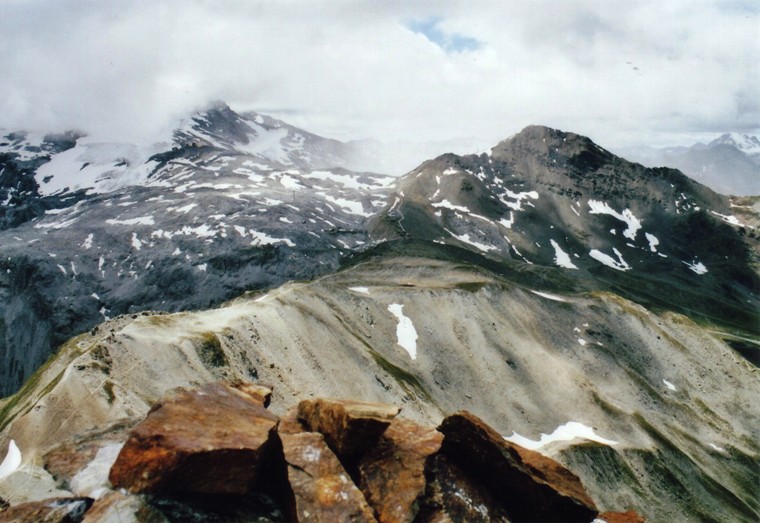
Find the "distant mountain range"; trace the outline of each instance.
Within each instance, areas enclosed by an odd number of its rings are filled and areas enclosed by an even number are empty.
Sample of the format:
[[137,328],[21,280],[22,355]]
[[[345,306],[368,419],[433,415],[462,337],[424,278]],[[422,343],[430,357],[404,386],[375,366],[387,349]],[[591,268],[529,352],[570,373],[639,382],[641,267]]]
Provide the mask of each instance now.
[[706,144],[699,143],[689,147],[656,148],[652,147],[635,147],[620,149],[619,153],[629,159],[650,167],[665,166],[679,169],[692,178],[723,194],[730,195],[760,195],[760,138],[752,135],[735,133],[726,133]]
[[[144,146],[107,143],[75,133],[52,136],[6,133],[0,144],[0,395],[12,395],[0,401],[0,449],[14,438],[29,465],[0,483],[0,497],[16,503],[26,496],[75,493],[77,486],[50,476],[44,463],[56,444],[86,445],[81,438],[97,431],[122,444],[124,435],[113,427],[142,417],[170,388],[223,380],[246,380],[273,385],[276,403],[284,409],[309,396],[348,397],[401,405],[409,418],[437,423],[443,415],[466,407],[513,441],[547,452],[579,475],[601,510],[635,510],[653,521],[755,521],[760,513],[756,492],[760,418],[754,405],[760,389],[756,374],[760,341],[760,197],[725,197],[671,167],[648,168],[617,156],[584,136],[534,125],[478,154],[437,156],[396,177],[361,170],[377,151],[325,138],[258,113],[239,114],[220,102],[180,123],[170,142]],[[561,438],[565,426],[575,427],[573,436]]]

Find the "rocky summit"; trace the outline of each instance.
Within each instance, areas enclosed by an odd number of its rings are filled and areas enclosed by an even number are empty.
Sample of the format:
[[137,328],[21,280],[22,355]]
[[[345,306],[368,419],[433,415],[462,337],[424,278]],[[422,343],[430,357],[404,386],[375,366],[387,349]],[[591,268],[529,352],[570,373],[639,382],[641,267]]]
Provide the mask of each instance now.
[[399,177],[355,171],[357,149],[255,113],[238,114],[220,103],[180,123],[170,141],[145,147],[106,144],[77,133],[43,137],[11,132],[3,141],[5,220],[0,236],[0,373],[0,457],[0,496],[7,506],[0,519],[31,520],[49,508],[87,520],[224,521],[300,519],[406,521],[754,521],[758,520],[759,394],[760,287],[757,197],[723,197],[673,169],[643,167],[620,158],[583,136],[533,125],[480,154],[438,156]]
[[[558,463],[505,440],[478,418],[465,411],[445,418],[438,430],[394,417],[400,409],[389,405],[330,399],[306,400],[279,419],[264,408],[260,385],[215,382],[193,390],[178,389],[162,400],[128,434],[118,427],[114,433],[126,437],[117,452],[101,458],[102,449],[111,447],[114,431],[87,438],[87,445],[99,448],[94,458],[82,460],[75,450],[53,450],[57,484],[72,486],[89,474],[88,497],[57,498],[14,505],[0,513],[4,521],[111,521],[326,521],[406,522],[419,521],[592,522],[600,513],[577,477]],[[73,464],[63,470],[59,465],[63,460]]]

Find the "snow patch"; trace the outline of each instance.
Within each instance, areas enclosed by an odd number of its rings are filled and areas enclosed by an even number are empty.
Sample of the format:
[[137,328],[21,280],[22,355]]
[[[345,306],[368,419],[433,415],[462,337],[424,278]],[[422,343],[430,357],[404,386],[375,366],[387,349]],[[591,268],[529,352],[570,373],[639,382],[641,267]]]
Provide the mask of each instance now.
[[51,228],[57,230],[61,229],[66,228],[76,222],[80,218],[76,217],[68,220],[60,221],[62,222],[40,223],[35,225],[34,228],[37,229]]
[[186,214],[191,210],[199,204],[196,203],[191,203],[182,207],[174,208],[170,208],[166,210],[174,211],[174,212]]
[[447,229],[446,230],[455,238],[463,242],[473,246],[482,251],[487,252],[493,250],[497,250],[498,248],[494,246],[481,243],[471,239],[469,233],[461,235],[457,235]]
[[87,237],[81,246],[82,248],[87,249],[91,249],[93,243],[94,235],[94,234],[90,233]]
[[143,216],[145,217],[140,217],[122,220],[112,219],[105,220],[108,225],[154,225],[155,223],[153,216]]
[[676,391],[677,391],[677,389],[674,384],[664,379],[663,378],[663,382],[669,390]]
[[510,216],[509,220],[505,219],[504,218],[500,219],[498,223],[509,229],[511,229],[513,224],[514,224],[514,216],[513,211],[510,211]]
[[365,294],[370,294],[369,288],[367,287],[361,286],[357,286],[355,287],[350,287],[349,290],[355,292]]
[[[502,203],[511,209],[518,211],[522,211],[522,205],[523,201],[529,198],[535,200],[539,198],[539,194],[535,191],[531,191],[518,193],[513,192],[508,189],[505,189],[505,193],[498,196]],[[511,201],[504,199],[505,196],[517,201]],[[528,201],[529,206],[531,205]]]
[[658,238],[653,235],[649,233],[645,233],[645,236],[649,244],[650,251],[653,252],[657,252],[657,245],[659,245],[659,242]]
[[10,439],[8,450],[4,459],[0,466],[0,480],[1,480],[9,476],[13,473],[21,466],[22,456],[20,451],[14,440]]
[[620,271],[629,271],[631,268],[623,258],[620,252],[614,247],[613,251],[618,258],[618,260],[613,259],[612,257],[598,250],[594,249],[590,251],[589,255],[601,263],[607,266]]
[[123,443],[113,443],[102,446],[98,451],[94,459],[90,462],[72,478],[69,485],[73,493],[80,496],[86,496],[95,499],[97,499],[109,491],[110,484],[108,478],[110,470],[117,458],[122,448]]
[[131,242],[131,246],[137,250],[141,250],[142,244],[142,243],[137,236],[137,234],[133,232]]
[[683,261],[682,263],[686,264],[689,268],[691,270],[697,274],[700,275],[704,274],[708,272],[708,270],[704,264],[695,260],[691,263]]
[[734,225],[741,226],[743,225],[735,216],[731,215],[725,215],[718,213],[714,211],[710,211],[713,215],[717,216],[722,220],[728,223]]
[[279,243],[284,243],[290,247],[294,247],[297,245],[289,239],[285,238],[275,238],[261,232],[251,230],[249,231],[253,239],[250,245],[258,246],[274,244]]
[[637,231],[641,228],[641,221],[633,215],[630,209],[626,209],[621,213],[614,210],[608,203],[594,200],[589,200],[588,205],[590,209],[590,214],[607,214],[627,224],[627,228],[623,233],[624,236],[632,240],[635,240]]
[[446,199],[445,199],[440,202],[432,203],[431,205],[437,208],[441,208],[441,207],[456,211],[463,212],[469,214],[470,210],[466,207],[454,205]]
[[578,422],[572,421],[558,427],[553,433],[549,434],[542,433],[538,441],[528,439],[514,432],[512,436],[503,438],[506,440],[524,447],[530,450],[537,450],[551,443],[558,441],[571,441],[575,439],[583,439],[600,443],[606,445],[614,445],[619,442],[604,438],[596,434],[594,429]]
[[578,269],[578,267],[573,264],[568,254],[564,252],[555,240],[551,238],[550,242],[553,247],[555,251],[555,256],[554,261],[556,265],[563,268],[572,269]]
[[397,335],[397,343],[409,353],[412,360],[416,359],[417,349],[416,343],[418,336],[415,328],[410,318],[403,314],[403,305],[395,303],[388,306],[388,310],[397,318],[398,322],[396,331]]
[[372,213],[368,213],[364,211],[362,203],[360,202],[348,200],[341,198],[337,198],[326,195],[324,199],[339,206],[346,212],[350,214],[359,215],[365,217],[369,217],[373,215]]
[[539,291],[533,290],[531,290],[531,292],[537,295],[550,300],[561,302],[567,302],[568,300],[556,295]]

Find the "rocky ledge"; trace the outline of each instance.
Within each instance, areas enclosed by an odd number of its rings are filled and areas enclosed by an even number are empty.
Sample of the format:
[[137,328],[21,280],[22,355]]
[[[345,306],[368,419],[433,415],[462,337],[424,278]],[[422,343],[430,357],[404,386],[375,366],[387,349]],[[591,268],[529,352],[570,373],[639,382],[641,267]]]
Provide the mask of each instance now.
[[507,441],[483,421],[464,411],[447,416],[436,430],[399,417],[399,408],[391,405],[334,399],[305,400],[279,418],[267,409],[272,390],[264,386],[240,382],[214,382],[195,389],[176,389],[154,405],[145,419],[132,428],[119,425],[63,444],[44,455],[45,466],[61,490],[72,495],[2,507],[0,521],[95,522],[251,521],[398,522],[643,522],[633,511],[600,514],[577,476],[556,461]]

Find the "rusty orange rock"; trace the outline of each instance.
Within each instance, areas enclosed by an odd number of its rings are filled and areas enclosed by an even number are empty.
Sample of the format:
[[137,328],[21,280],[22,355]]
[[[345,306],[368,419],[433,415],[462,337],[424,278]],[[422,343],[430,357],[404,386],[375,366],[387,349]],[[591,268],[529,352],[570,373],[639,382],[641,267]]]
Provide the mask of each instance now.
[[434,429],[425,427],[408,420],[394,419],[375,445],[359,460],[360,487],[381,523],[391,523],[412,522],[419,511],[420,506],[419,499],[425,492],[427,484],[425,470],[428,458],[440,449],[444,435]]
[[133,493],[184,492],[217,493],[246,493],[251,491],[277,448],[275,432],[278,419],[264,408],[266,394],[261,388],[246,384],[211,383],[194,390],[179,389],[171,393],[153,407],[146,418],[133,429],[110,472],[109,478],[114,487],[123,488]]
[[606,512],[599,515],[598,518],[606,523],[647,523],[645,519],[638,513],[632,510],[629,510],[624,512]]
[[356,486],[348,473],[326,443],[323,434],[305,431],[296,418],[294,411],[283,417],[279,433],[287,468],[288,481],[292,490],[292,498],[291,516],[295,521],[331,522],[375,522],[372,509],[367,503],[362,493]]

